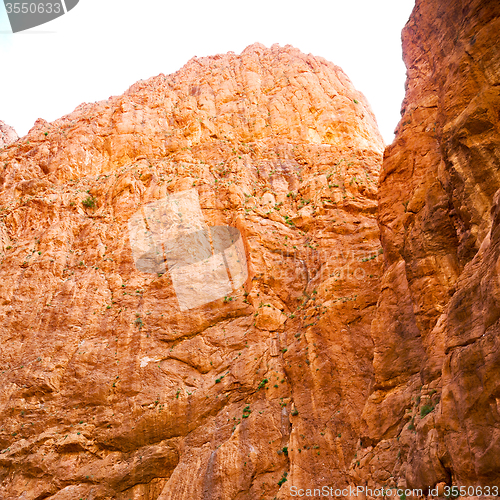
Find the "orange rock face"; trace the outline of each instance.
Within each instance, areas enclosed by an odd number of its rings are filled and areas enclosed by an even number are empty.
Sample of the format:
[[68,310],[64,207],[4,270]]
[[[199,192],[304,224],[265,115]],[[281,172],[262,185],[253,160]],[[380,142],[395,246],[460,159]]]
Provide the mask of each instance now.
[[[362,412],[373,380],[373,345],[370,329],[379,295],[382,260],[376,217],[378,176],[384,147],[365,97],[355,90],[340,68],[294,49],[253,45],[241,53],[192,60],[177,73],[137,83],[122,96],[77,108],[72,114],[50,124],[40,119],[26,137],[0,151],[0,261],[0,499],[29,499],[209,500],[291,498],[290,487],[347,486],[349,465],[355,458]],[[187,224],[198,224],[202,236],[217,226],[232,227],[241,237],[248,274],[246,281],[222,297],[217,280],[201,280],[217,299],[192,307],[181,307],[175,263],[169,268],[137,235],[156,202],[190,191],[198,197],[201,212]],[[182,233],[178,247],[167,250],[179,260],[193,257],[192,233]],[[405,311],[413,310],[409,297],[397,291],[386,275],[383,294],[400,293]],[[378,384],[385,361],[378,350],[374,361]],[[398,252],[386,244],[391,262],[404,266]],[[431,321],[431,312],[422,311],[417,321]],[[416,331],[417,319],[405,319]],[[392,274],[407,286],[394,267]],[[380,308],[375,321],[383,324]]]
[[500,251],[499,173],[500,45],[500,3],[493,1],[465,0],[454,2],[419,0],[403,32],[403,50],[408,72],[406,96],[395,142],[385,151],[379,194],[379,221],[386,265],[377,311],[372,327],[375,386],[363,411],[360,446],[351,467],[352,478],[358,484],[401,486],[423,489],[448,486],[498,486],[500,475],[499,337],[500,329],[499,261]]

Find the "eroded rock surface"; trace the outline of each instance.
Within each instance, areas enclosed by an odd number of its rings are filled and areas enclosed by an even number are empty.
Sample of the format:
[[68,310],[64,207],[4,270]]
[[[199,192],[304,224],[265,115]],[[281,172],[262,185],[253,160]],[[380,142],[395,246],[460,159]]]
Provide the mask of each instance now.
[[403,32],[404,57],[408,69],[407,90],[395,141],[385,152],[379,192],[379,221],[386,265],[376,316],[373,325],[375,386],[364,410],[360,446],[351,466],[351,475],[357,484],[404,486],[426,489],[438,485],[479,486],[498,485],[500,477],[500,352],[499,347],[500,319],[500,224],[499,214],[500,178],[499,88],[500,82],[500,3],[493,1],[465,0],[450,2],[419,0]]
[[18,140],[18,136],[14,129],[8,125],[4,122],[0,120],[0,147],[8,145]]
[[[0,251],[0,497],[5,500],[24,499],[214,500],[290,498],[289,485],[347,484],[359,434],[361,413],[371,389],[373,349],[370,327],[378,297],[382,260],[376,218],[376,194],[383,144],[368,104],[338,66],[290,47],[253,45],[241,53],[192,60],[177,73],[137,83],[122,96],[77,108],[72,114],[50,124],[40,119],[22,141],[0,151]],[[128,220],[149,203],[186,190],[196,189],[207,226],[232,226],[241,231],[250,273],[245,285],[227,296],[193,309],[181,312],[169,272],[154,274],[136,269],[128,235]]]

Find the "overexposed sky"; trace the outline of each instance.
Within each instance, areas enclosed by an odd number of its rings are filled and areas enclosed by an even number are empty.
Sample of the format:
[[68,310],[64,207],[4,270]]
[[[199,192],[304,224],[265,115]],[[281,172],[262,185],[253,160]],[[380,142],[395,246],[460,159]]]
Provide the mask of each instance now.
[[404,93],[405,71],[401,53],[401,31],[413,8],[414,0],[287,0],[255,0],[249,2],[194,0],[189,1],[157,0],[81,0],[77,6],[59,19],[25,32],[12,34],[3,2],[0,2],[0,119],[14,127],[19,135],[25,135],[39,117],[51,121],[70,112],[82,102],[94,102],[122,93],[135,82],[161,73],[168,74],[176,71],[194,56],[204,56],[231,51],[239,53],[248,45],[259,41],[268,47],[275,43],[292,45],[304,52],[323,57],[342,67],[354,84],[370,101],[386,143],[392,142]]

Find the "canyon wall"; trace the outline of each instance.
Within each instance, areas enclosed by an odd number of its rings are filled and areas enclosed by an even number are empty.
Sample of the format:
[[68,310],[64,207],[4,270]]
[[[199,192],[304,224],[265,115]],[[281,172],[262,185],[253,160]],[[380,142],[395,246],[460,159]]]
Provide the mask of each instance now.
[[406,95],[394,143],[386,149],[380,178],[378,215],[385,265],[377,311],[372,327],[375,386],[363,411],[358,453],[351,465],[351,474],[356,484],[405,486],[425,489],[439,485],[441,494],[445,485],[474,486],[498,486],[500,478],[500,352],[499,347],[500,319],[500,152],[500,4],[495,1],[463,0],[448,2],[418,0],[403,33],[403,49],[407,72]]
[[[419,0],[403,32],[403,51],[408,73],[405,99],[394,143],[385,149],[369,106],[339,67],[290,47],[252,45],[242,53],[192,59],[177,73],[136,83],[124,95],[78,107],[73,113],[50,124],[40,119],[25,138],[11,137],[0,150],[0,440],[0,499],[241,500],[292,498],[290,487],[353,486],[423,488],[455,486],[499,486],[500,456],[500,264],[500,114],[500,5],[492,1],[464,0],[445,2]],[[242,238],[244,281],[223,292],[218,280],[189,275],[213,300],[191,294],[196,306],[185,301],[176,283],[181,259],[191,260],[201,242],[186,231],[159,259],[131,221],[152,223],[146,215],[180,193],[200,200],[200,234],[212,234],[209,247],[214,251],[216,228],[229,227]],[[178,226],[193,224],[194,215],[178,212]]]
[[[50,124],[39,119],[27,136],[0,151],[0,460],[0,497],[4,500],[78,499],[205,500],[290,498],[290,486],[347,485],[360,431],[360,415],[369,395],[373,376],[373,346],[370,329],[379,295],[383,260],[376,217],[378,179],[384,146],[366,98],[355,89],[339,67],[288,46],[265,48],[257,43],[241,53],[190,60],[178,73],[135,83],[124,95],[97,103],[80,105],[73,113]],[[199,197],[202,215],[208,226],[231,226],[241,234],[249,269],[246,283],[214,301],[182,310],[173,279],[174,268],[136,265],[130,221],[173,194],[188,192]],[[179,249],[191,256],[190,240],[180,240]]]

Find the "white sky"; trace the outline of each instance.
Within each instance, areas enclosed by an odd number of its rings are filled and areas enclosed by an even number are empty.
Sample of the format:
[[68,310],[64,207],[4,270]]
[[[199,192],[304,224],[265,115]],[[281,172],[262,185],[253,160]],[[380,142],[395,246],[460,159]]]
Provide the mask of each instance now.
[[168,74],[177,70],[195,55],[199,57],[232,51],[238,53],[256,41],[269,47],[274,43],[293,45],[304,52],[323,57],[342,67],[358,90],[365,94],[373,108],[386,143],[392,142],[404,93],[405,70],[401,53],[401,31],[413,8],[414,0],[254,0],[250,2],[193,0],[80,0],[79,4],[65,16],[29,31],[12,34],[3,2],[0,2],[0,119],[14,127],[19,135],[25,135],[39,117],[51,121],[70,112],[82,102],[94,102],[122,93],[135,82],[161,73]]

